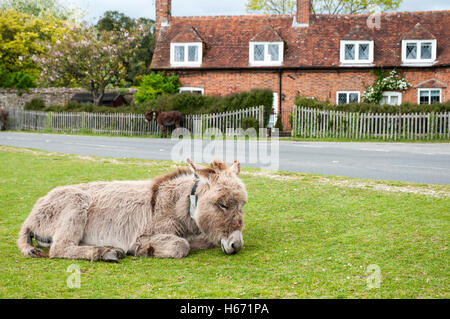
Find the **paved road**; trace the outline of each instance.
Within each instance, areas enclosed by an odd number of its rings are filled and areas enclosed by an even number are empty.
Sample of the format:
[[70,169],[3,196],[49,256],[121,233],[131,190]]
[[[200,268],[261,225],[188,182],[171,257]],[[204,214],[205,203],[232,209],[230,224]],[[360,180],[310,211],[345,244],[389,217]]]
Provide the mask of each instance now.
[[[280,141],[279,146],[279,169],[282,170],[385,180],[404,181],[423,183],[450,184],[450,144],[376,143],[339,143],[317,142],[296,142]],[[64,153],[109,157],[166,160],[170,160],[173,147],[178,142],[165,139],[110,137],[96,137],[86,136],[1,132],[0,137],[0,145],[31,148]],[[194,152],[187,155],[195,160],[199,152]],[[260,164],[243,164],[243,166],[260,166]],[[238,147],[235,152],[242,152]],[[248,143],[246,149],[248,154]]]

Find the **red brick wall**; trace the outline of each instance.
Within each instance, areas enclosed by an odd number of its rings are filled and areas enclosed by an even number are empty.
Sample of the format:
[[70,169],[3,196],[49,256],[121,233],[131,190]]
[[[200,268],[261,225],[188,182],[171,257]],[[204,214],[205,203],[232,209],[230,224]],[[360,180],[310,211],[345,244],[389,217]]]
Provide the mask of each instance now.
[[[292,110],[296,95],[312,97],[324,101],[328,99],[331,103],[336,103],[336,91],[358,91],[362,94],[366,88],[374,82],[375,76],[366,70],[342,70],[316,70],[283,72],[282,83],[282,94],[286,95],[282,103],[283,124],[285,128],[289,128],[288,115]],[[226,95],[254,89],[269,89],[275,92],[279,92],[279,73],[275,71],[205,71],[201,72],[189,71],[190,72],[177,73],[183,86],[203,88],[205,95]],[[448,87],[442,89],[442,102],[448,101],[450,96],[449,84],[450,80],[450,68],[428,69],[412,69],[400,71],[413,87],[403,94],[402,101],[406,102],[417,103],[417,90],[413,86],[430,79],[436,79],[445,83]]]

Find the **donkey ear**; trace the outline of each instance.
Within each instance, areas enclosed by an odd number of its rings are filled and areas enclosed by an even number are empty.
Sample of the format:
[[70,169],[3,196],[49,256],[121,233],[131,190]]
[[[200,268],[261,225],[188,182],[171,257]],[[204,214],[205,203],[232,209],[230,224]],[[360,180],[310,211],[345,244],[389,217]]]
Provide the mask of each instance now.
[[232,165],[230,166],[230,170],[237,175],[241,174],[240,173],[240,162],[238,161],[234,161]]
[[198,177],[207,178],[208,180],[210,176],[216,172],[210,168],[194,164],[192,160],[191,159],[187,159],[187,162],[190,166],[190,168],[194,175],[195,175]]

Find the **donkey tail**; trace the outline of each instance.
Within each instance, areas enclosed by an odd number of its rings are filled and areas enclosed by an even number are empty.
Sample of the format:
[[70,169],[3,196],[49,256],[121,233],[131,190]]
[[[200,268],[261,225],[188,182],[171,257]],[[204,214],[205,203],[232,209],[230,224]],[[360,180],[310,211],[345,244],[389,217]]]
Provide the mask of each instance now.
[[33,240],[32,242],[33,235],[32,231],[27,227],[24,225],[21,229],[19,233],[19,237],[17,243],[19,249],[25,256],[33,258],[45,257],[49,256],[46,254],[40,249],[34,246],[33,245]]

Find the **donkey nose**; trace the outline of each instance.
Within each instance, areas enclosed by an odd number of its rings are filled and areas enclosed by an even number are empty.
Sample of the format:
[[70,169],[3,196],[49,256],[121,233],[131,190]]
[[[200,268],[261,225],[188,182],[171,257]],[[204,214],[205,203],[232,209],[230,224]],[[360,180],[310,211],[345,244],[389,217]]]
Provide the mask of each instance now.
[[222,239],[221,242],[222,251],[226,254],[230,255],[238,252],[242,249],[243,245],[243,243],[242,232],[239,230],[234,232],[226,239]]

